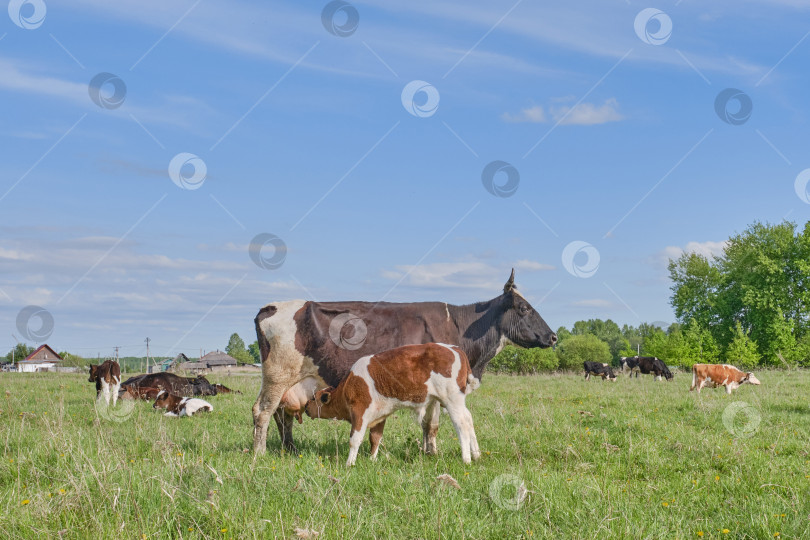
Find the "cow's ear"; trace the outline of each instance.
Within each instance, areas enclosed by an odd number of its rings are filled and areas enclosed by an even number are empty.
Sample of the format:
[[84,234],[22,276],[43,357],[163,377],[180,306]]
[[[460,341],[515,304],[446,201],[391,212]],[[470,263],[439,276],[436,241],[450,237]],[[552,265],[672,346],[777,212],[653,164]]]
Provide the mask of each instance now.
[[515,271],[513,267],[511,273],[511,274],[508,280],[504,286],[504,293],[508,293],[515,289],[514,276],[515,278]]
[[323,392],[320,396],[320,400],[322,404],[328,404],[331,399],[331,392]]

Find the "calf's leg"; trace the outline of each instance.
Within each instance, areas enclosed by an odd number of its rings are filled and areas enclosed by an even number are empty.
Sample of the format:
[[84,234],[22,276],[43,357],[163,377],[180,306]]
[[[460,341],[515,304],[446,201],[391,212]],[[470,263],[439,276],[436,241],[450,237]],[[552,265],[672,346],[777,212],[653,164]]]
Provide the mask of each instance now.
[[376,461],[379,447],[383,434],[384,427],[385,423],[385,419],[384,419],[369,429],[370,434],[369,438],[371,449],[371,460]]
[[451,419],[458,436],[461,449],[463,463],[471,463],[471,440],[467,421],[467,417],[465,413],[466,409],[464,402],[464,395],[460,394],[458,397],[454,397],[443,403]]
[[423,431],[423,435],[422,450],[429,455],[435,455],[437,452],[437,435],[441,410],[441,403],[437,400],[431,400],[420,414],[420,421]]
[[347,461],[347,466],[352,466],[354,465],[367,428],[367,424],[362,417],[356,417],[353,413],[351,421],[352,427],[350,437],[350,449]]
[[293,422],[295,417],[287,412],[286,409],[280,407],[276,409],[274,416],[279,432],[282,445],[282,447],[287,451],[294,454],[299,453],[293,441]]
[[112,394],[112,398],[113,406],[115,406],[117,402],[119,396],[120,390],[120,383],[121,385],[120,377],[113,377],[113,385],[111,390]]

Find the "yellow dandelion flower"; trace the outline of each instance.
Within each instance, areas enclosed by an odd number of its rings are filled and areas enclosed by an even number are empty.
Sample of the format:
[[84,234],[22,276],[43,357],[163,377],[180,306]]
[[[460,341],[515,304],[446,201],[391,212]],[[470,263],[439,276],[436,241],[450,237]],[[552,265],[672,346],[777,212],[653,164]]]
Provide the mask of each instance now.
[[716,475],[715,477],[715,481],[719,481],[720,478],[719,475]]
[[776,537],[780,537],[780,532],[775,532],[773,536]]
[[730,532],[730,530],[725,528],[722,531],[723,534],[729,534]]
[[21,504],[24,505],[28,505],[30,502],[30,500],[26,499],[24,500],[23,500]]
[[221,531],[222,533],[226,533],[227,532],[227,528],[222,528]]
[[704,532],[702,531],[698,531],[697,534],[697,536],[702,537],[704,536]]
[[188,531],[191,532],[195,529],[192,527],[188,527]]
[[65,494],[66,493],[65,489],[59,489],[59,493],[61,494]]
[[669,502],[668,504],[665,500],[663,503],[662,501],[662,505],[663,507],[667,507],[669,506]]

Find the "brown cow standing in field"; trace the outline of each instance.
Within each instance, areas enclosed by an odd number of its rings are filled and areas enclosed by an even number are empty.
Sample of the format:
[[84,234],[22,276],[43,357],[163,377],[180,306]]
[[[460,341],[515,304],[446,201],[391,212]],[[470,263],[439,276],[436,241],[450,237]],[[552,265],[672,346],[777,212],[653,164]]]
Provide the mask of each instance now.
[[488,362],[507,344],[512,343],[524,347],[552,347],[558,338],[538,313],[515,288],[514,269],[503,290],[503,294],[491,300],[460,306],[439,302],[400,303],[380,302],[315,302],[300,300],[272,303],[261,308],[255,319],[255,323],[262,362],[262,387],[253,408],[254,430],[254,452],[265,452],[268,425],[271,417],[275,418],[284,448],[296,453],[292,432],[294,416],[280,404],[303,390],[309,399],[317,389],[338,385],[358,359],[405,345],[439,342],[458,345],[467,356],[474,376],[480,380]]
[[105,403],[109,406],[111,398],[113,406],[115,405],[119,396],[120,384],[121,384],[120,367],[118,363],[111,360],[108,360],[99,365],[91,365],[89,369],[89,377],[88,382],[95,382],[97,393],[97,400],[103,396]]
[[725,386],[727,394],[730,394],[741,385],[745,383],[760,385],[760,381],[750,372],[744,372],[733,366],[725,364],[720,365],[710,364],[696,364],[692,366],[693,375],[693,379],[690,391],[696,389],[700,393],[701,388],[710,384],[714,387],[721,386]]
[[462,459],[465,463],[481,457],[471,415],[465,404],[466,395],[478,386],[479,382],[473,375],[467,357],[458,346],[431,343],[422,345],[409,345],[362,358],[354,364],[346,378],[335,388],[320,389],[306,405],[306,415],[315,418],[335,418],[351,422],[350,449],[346,466],[353,466],[366,431],[370,428],[371,459],[375,461],[387,417],[399,409],[409,408],[414,410],[423,429],[423,451],[432,454],[436,452],[436,433],[441,407],[446,408],[456,430],[461,447]]

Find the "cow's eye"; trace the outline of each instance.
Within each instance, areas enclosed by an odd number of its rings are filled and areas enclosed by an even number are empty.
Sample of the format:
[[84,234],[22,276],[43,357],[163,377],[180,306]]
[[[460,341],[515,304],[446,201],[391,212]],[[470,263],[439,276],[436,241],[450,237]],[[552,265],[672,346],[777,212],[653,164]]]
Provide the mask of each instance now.
[[525,314],[529,312],[529,307],[526,305],[522,305],[520,308],[521,313]]

